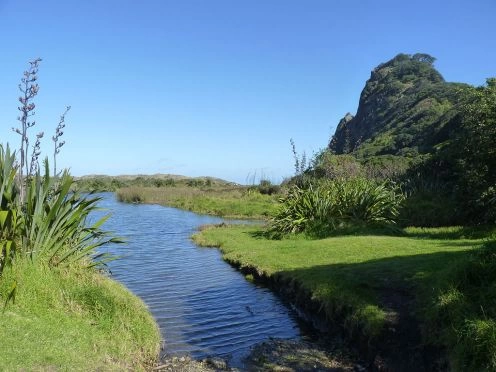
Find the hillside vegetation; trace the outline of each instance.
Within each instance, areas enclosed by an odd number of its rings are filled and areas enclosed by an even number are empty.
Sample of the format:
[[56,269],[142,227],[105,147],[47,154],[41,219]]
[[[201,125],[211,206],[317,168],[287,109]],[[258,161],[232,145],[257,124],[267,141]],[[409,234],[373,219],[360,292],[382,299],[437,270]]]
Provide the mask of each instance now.
[[449,135],[450,125],[454,125],[453,121],[458,112],[457,105],[460,100],[460,92],[468,86],[464,84],[446,82],[440,73],[433,66],[435,58],[425,54],[416,54],[412,55],[400,54],[389,61],[381,64],[375,68],[361,93],[357,112],[355,116],[348,113],[338,124],[336,131],[329,144],[329,149],[337,154],[353,153],[362,158],[380,155],[393,155],[411,157],[432,152],[435,146],[447,140]]

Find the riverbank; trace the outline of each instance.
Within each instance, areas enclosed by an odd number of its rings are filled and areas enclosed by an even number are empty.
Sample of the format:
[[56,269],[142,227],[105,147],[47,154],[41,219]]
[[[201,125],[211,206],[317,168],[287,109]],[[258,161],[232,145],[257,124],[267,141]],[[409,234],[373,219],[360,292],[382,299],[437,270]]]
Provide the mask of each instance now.
[[151,187],[131,187],[121,188],[116,191],[116,195],[119,201],[131,203],[137,203],[158,204],[190,211],[201,214],[212,215],[226,218],[257,219],[267,219],[277,207],[277,197],[273,195],[261,194],[257,189],[243,186],[224,185],[218,186],[199,186],[175,185],[177,186]]
[[[12,266],[5,269],[0,280],[0,297],[2,301],[2,311],[0,315],[0,370],[7,370],[148,370],[156,363],[160,347],[160,335],[157,325],[143,302],[120,284],[112,280],[105,275],[94,270],[75,266],[60,268],[49,268],[39,264],[33,264],[27,259],[17,259]],[[6,301],[14,283],[16,283],[15,297]]]
[[237,372],[242,371],[260,372],[265,371],[282,371],[291,372],[316,370],[317,371],[341,372],[362,371],[366,370],[362,365],[356,362],[356,355],[343,351],[347,349],[335,342],[332,349],[313,342],[276,339],[272,339],[256,345],[244,360],[244,365],[241,369],[229,367],[224,359],[216,358],[208,358],[201,360],[195,360],[188,357],[173,357],[165,358],[154,370],[158,371],[185,372],[202,372],[225,371]]
[[[484,320],[479,308],[486,306],[485,295],[492,295],[485,286],[471,286],[467,292],[457,288],[462,274],[478,262],[477,253],[490,233],[461,228],[427,229],[405,229],[402,236],[366,235],[346,236],[311,240],[301,236],[280,240],[266,239],[258,227],[230,227],[224,228],[208,228],[195,235],[194,239],[199,245],[220,247],[225,260],[238,267],[245,273],[274,287],[304,310],[327,321],[333,328],[333,332],[339,331],[359,347],[369,366],[399,370],[465,369],[469,367],[489,368],[494,361],[496,345],[492,337],[494,328],[493,313]],[[470,334],[466,324],[473,324],[475,328]]]

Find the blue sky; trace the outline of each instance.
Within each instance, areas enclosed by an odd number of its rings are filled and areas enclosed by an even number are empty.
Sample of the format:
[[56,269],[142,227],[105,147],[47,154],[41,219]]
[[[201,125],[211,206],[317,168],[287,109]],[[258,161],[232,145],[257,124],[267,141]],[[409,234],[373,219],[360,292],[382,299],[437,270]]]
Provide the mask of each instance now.
[[341,1],[201,0],[141,0],[35,1],[0,0],[0,140],[17,147],[19,140],[10,128],[17,124],[17,86],[28,61],[37,57],[43,58],[40,68],[35,131],[45,131],[43,146],[46,155],[51,155],[51,136],[66,105],[72,105],[57,166],[70,168],[73,175],[98,174],[138,174],[171,173],[192,176],[209,175],[247,184],[262,175],[277,183],[294,172],[290,141],[293,137],[299,152],[310,154],[326,146],[340,118],[347,112],[355,113],[360,93],[373,68],[400,53],[426,52],[437,58],[435,65],[446,80],[482,85],[487,77],[496,76],[495,26],[496,0],[411,1],[355,0]]

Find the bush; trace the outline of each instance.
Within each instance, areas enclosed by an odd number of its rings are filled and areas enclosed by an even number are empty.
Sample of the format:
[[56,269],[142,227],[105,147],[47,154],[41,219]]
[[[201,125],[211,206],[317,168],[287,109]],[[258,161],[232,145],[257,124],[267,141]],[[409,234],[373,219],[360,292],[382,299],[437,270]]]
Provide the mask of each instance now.
[[112,237],[100,228],[107,216],[93,223],[88,223],[87,218],[96,208],[100,198],[82,195],[71,191],[74,181],[66,170],[60,178],[56,177],[50,177],[48,159],[44,164],[44,175],[39,169],[25,181],[25,200],[20,200],[20,196],[17,192],[18,188],[15,181],[18,169],[15,165],[14,156],[8,148],[4,150],[0,145],[0,225],[1,229],[0,242],[0,274],[16,257],[23,256],[29,257],[33,261],[42,261],[51,266],[57,266],[61,264],[80,261],[92,265],[99,263],[91,259],[102,259],[104,255],[98,254],[97,248],[110,242],[119,242],[120,240]]
[[[430,321],[429,327],[433,343],[441,343],[447,346],[450,354],[453,369],[463,371],[496,371],[496,242],[492,241],[485,244],[482,248],[470,253],[469,258],[461,260],[457,265],[449,268],[441,280],[442,286],[435,300],[432,313],[427,314],[426,318]],[[438,331],[432,334],[432,330]]]
[[276,237],[293,233],[304,232],[318,236],[326,236],[340,229],[356,226],[389,226],[395,224],[399,214],[399,208],[404,199],[403,195],[396,186],[385,183],[379,183],[366,179],[361,178],[357,179],[342,179],[322,182],[304,189],[297,186],[291,187],[287,195],[280,199],[281,204],[269,225],[269,233]]

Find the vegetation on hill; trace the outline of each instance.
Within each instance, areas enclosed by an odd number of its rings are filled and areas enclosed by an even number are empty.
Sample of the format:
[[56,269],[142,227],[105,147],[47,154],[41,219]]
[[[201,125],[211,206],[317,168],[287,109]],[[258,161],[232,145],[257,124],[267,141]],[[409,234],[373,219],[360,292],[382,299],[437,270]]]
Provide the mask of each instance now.
[[332,179],[362,177],[379,181],[392,181],[400,186],[406,196],[397,221],[403,225],[428,226],[441,226],[473,224],[493,224],[496,220],[496,195],[495,188],[496,160],[492,144],[496,134],[496,79],[488,79],[486,86],[477,87],[456,83],[447,83],[433,66],[434,58],[425,54],[399,54],[391,60],[376,67],[361,94],[356,117],[348,113],[340,122],[327,148],[316,156],[304,175],[316,179]]
[[353,153],[361,158],[379,155],[393,155],[411,157],[432,152],[434,146],[448,139],[448,131],[446,127],[456,115],[460,92],[467,88],[465,84],[447,83],[433,65],[435,58],[428,55],[419,53],[414,55],[400,54],[391,60],[378,66],[374,69],[361,94],[356,115],[347,114],[340,122],[329,144],[329,149],[336,154]]

